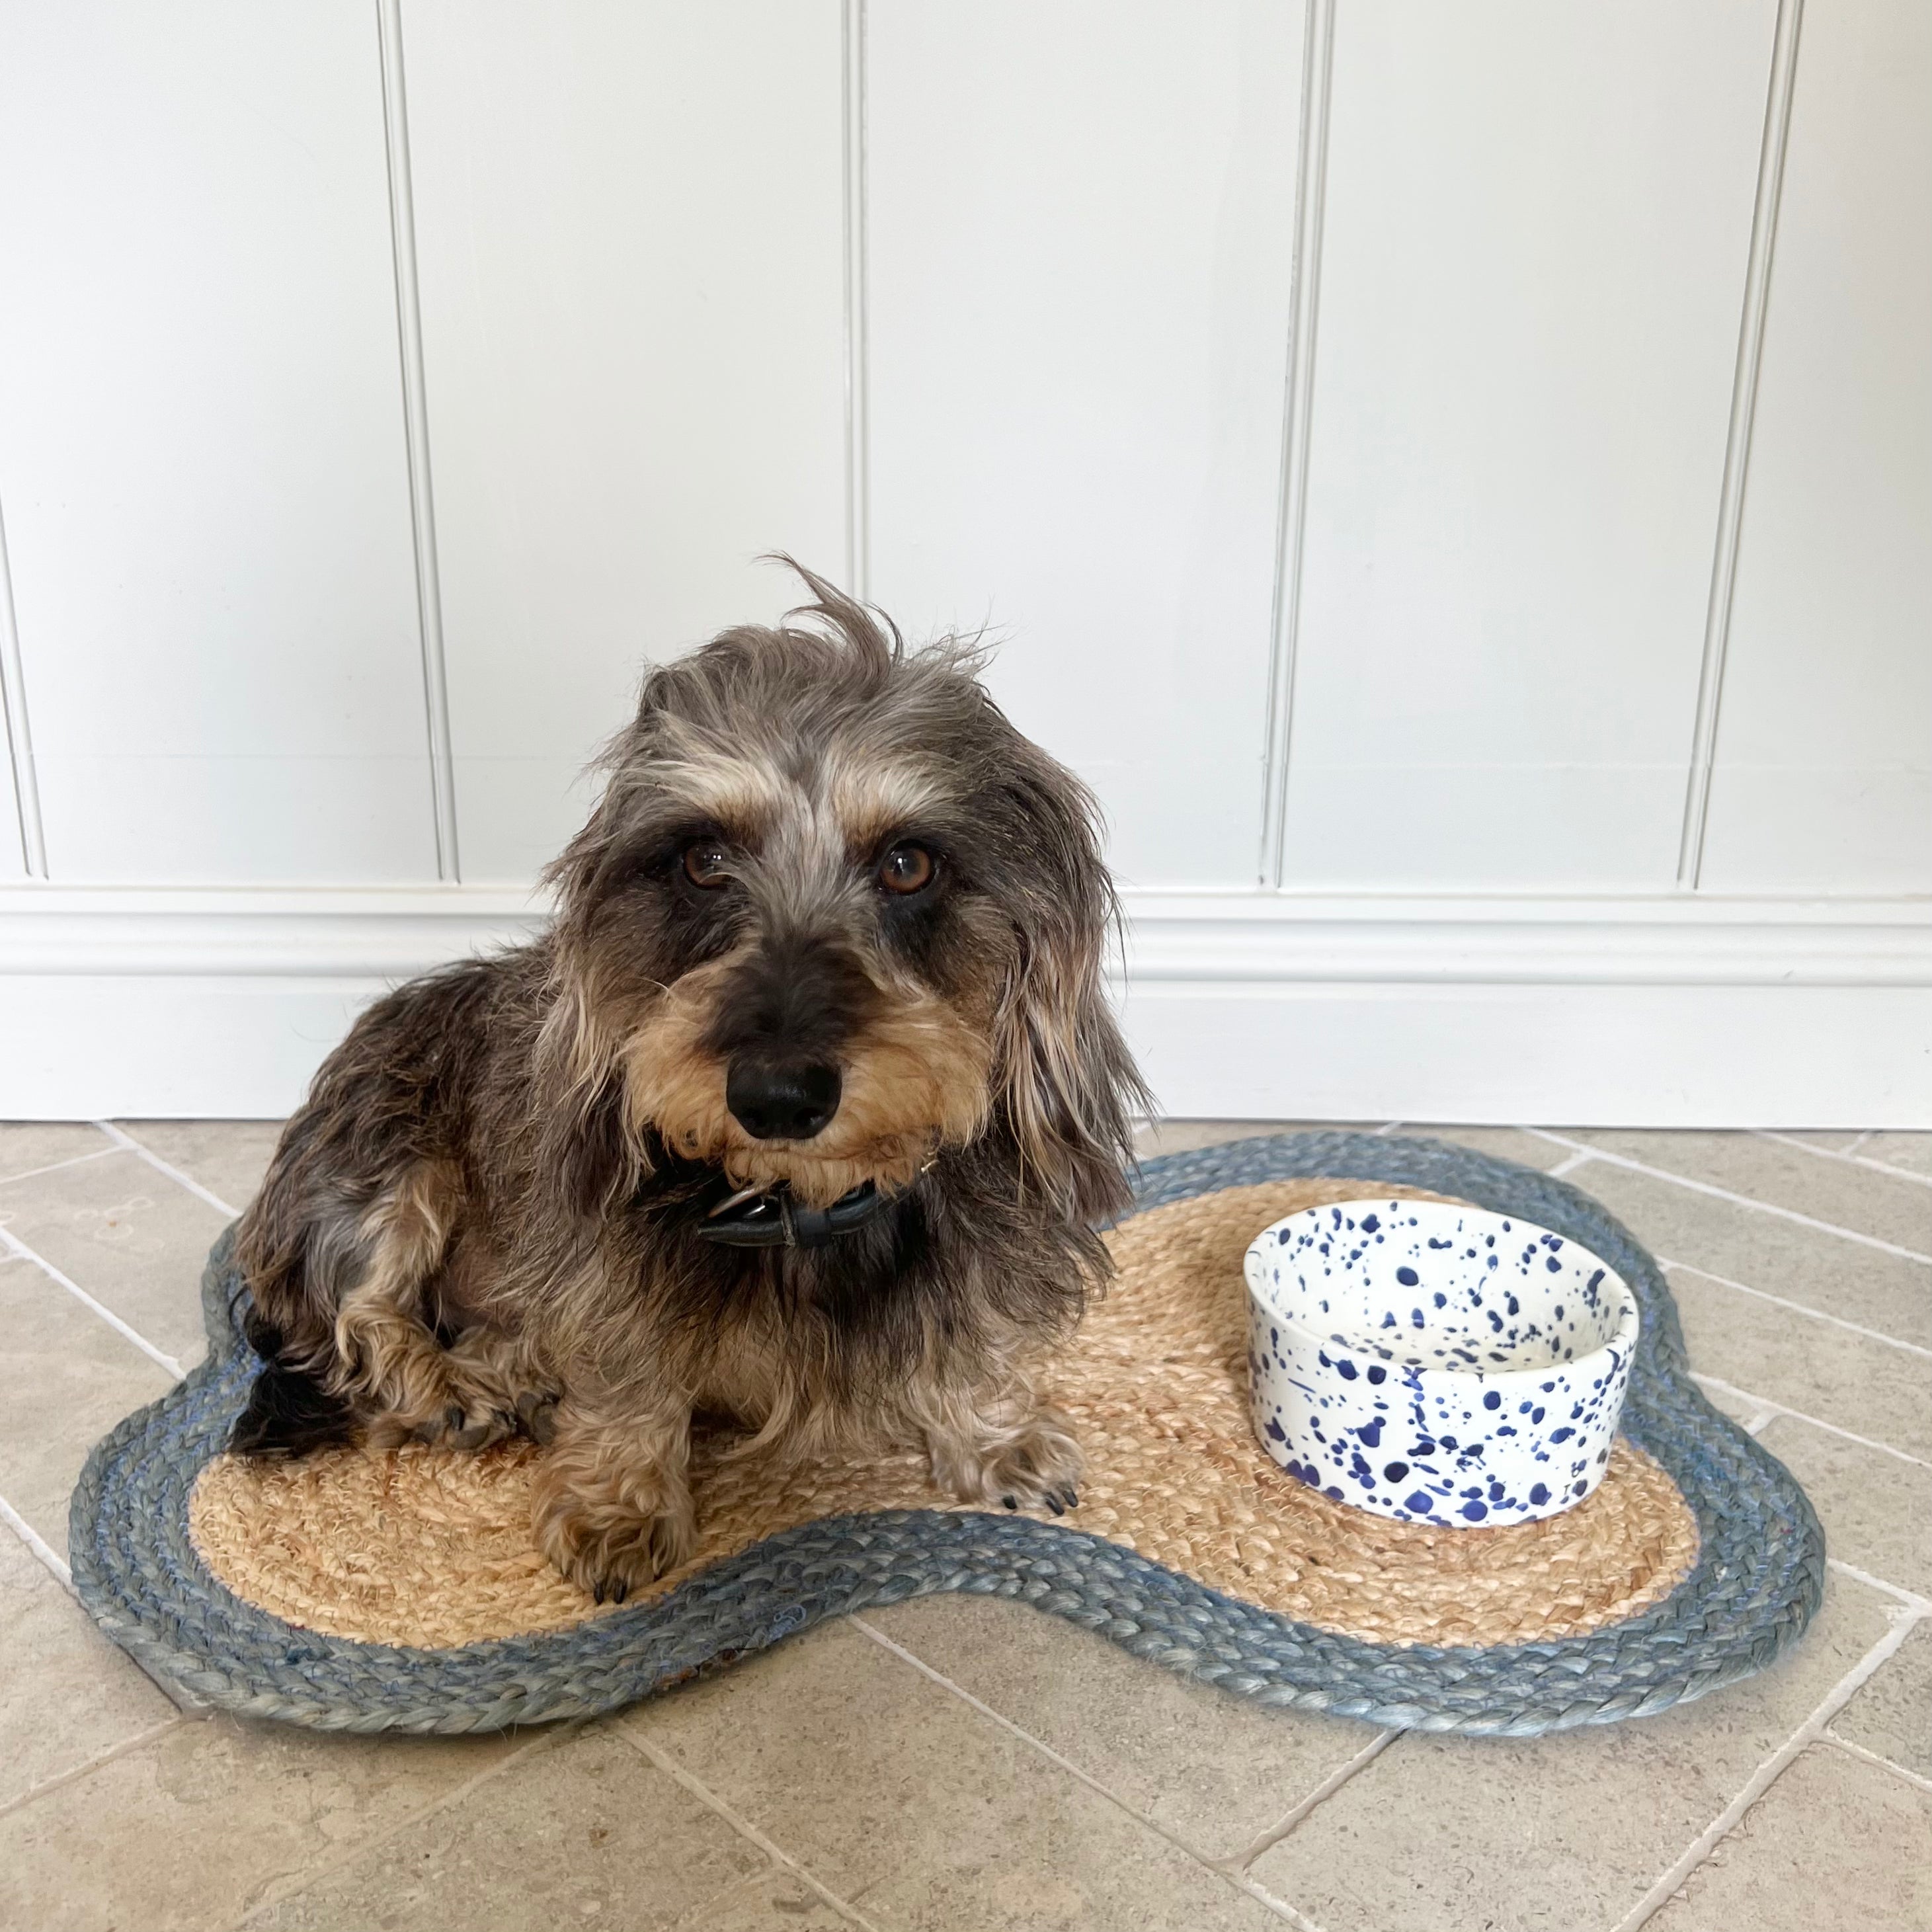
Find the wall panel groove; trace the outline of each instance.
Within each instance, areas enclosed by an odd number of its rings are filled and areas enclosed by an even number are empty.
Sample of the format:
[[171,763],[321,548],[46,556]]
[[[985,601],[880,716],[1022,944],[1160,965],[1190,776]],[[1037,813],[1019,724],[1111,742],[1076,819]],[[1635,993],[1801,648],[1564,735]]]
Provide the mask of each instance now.
[[867,314],[866,35],[868,0],[842,0],[842,50],[844,61],[842,96],[844,167],[844,328],[846,545],[844,589],[862,601],[870,595],[868,388]]
[[427,386],[421,319],[400,0],[376,0],[400,367],[425,711],[438,874],[445,882],[458,882],[461,876],[427,402]]
[[0,506],[0,712],[4,716],[22,866],[28,877],[44,880],[49,874],[6,535],[4,507]]
[[1780,0],[1777,16],[1723,476],[1678,868],[1679,888],[1696,890],[1700,882],[1710,804],[1711,784],[1736,580],[1738,554],[1762,355],[1763,337],[1790,127],[1804,0]]
[[1334,0],[1305,0],[1302,84],[1294,216],[1295,234],[1288,370],[1284,399],[1281,468],[1277,494],[1275,584],[1270,630],[1270,656],[1260,862],[1261,883],[1279,887],[1282,882],[1302,561],[1306,532],[1310,418],[1312,403],[1321,248],[1331,86]]

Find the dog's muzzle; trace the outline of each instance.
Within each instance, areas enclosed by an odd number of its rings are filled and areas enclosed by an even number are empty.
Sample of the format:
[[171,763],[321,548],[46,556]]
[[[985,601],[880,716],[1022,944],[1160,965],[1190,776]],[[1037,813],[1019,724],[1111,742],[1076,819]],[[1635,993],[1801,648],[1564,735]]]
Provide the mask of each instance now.
[[700,1238],[719,1244],[745,1247],[817,1248],[872,1222],[890,1203],[872,1181],[866,1181],[824,1209],[797,1202],[782,1183],[772,1189],[741,1189],[713,1207],[697,1227]]

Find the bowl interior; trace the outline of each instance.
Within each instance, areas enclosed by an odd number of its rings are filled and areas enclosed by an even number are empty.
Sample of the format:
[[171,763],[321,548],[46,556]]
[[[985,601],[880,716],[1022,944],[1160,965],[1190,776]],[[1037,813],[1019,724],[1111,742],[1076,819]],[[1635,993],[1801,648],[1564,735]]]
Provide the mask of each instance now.
[[1268,1228],[1247,1252],[1247,1282],[1274,1316],[1351,1352],[1400,1366],[1486,1375],[1538,1370],[1590,1354],[1624,1335],[1635,1341],[1635,1298],[1606,1264],[1571,1240],[1515,1218],[1441,1203],[1363,1199],[1305,1210]]

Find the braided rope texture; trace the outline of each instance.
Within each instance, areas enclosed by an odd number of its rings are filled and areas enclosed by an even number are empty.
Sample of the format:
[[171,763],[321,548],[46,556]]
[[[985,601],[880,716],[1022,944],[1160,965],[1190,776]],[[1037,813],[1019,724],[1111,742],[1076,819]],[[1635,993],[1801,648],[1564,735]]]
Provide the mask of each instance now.
[[1618,1222],[1580,1190],[1529,1168],[1431,1140],[1324,1132],[1262,1137],[1151,1160],[1140,1171],[1136,1205],[1143,1210],[1236,1185],[1333,1175],[1428,1188],[1536,1223],[1588,1246],[1630,1282],[1642,1308],[1642,1330],[1623,1417],[1623,1432],[1664,1466],[1696,1513],[1702,1542],[1695,1567],[1669,1597],[1639,1615],[1574,1638],[1484,1648],[1367,1643],[1253,1607],[1086,1532],[1022,1516],[906,1510],[828,1518],[777,1534],[656,1599],[562,1631],[434,1650],[365,1644],[292,1626],[236,1597],[206,1570],[188,1537],[188,1498],[202,1467],[220,1453],[259,1365],[239,1335],[240,1286],[223,1235],[202,1281],[212,1352],[179,1388],[124,1421],[93,1450],[70,1507],[70,1557],[76,1592],[102,1628],[155,1676],[200,1701],[245,1714],[333,1730],[462,1733],[603,1712],[727,1666],[828,1618],[944,1590],[1016,1599],[1094,1630],[1152,1663],[1256,1701],[1424,1730],[1518,1736],[1649,1714],[1762,1670],[1801,1636],[1822,1598],[1824,1536],[1808,1500],[1781,1463],[1710,1405],[1690,1379],[1677,1312],[1657,1264]]

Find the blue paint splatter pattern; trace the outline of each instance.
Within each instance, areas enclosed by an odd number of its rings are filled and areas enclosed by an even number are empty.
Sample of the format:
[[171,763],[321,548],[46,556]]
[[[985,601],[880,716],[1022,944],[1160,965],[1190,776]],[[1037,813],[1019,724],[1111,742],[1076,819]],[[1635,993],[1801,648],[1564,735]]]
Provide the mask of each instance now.
[[1256,1431],[1269,1455],[1290,1474],[1330,1497],[1389,1517],[1456,1527],[1493,1526],[1551,1516],[1580,1502],[1595,1489],[1606,1466],[1638,1336],[1638,1304],[1622,1277],[1573,1241],[1519,1220],[1448,1204],[1366,1199],[1326,1205],[1286,1218],[1262,1232],[1249,1249],[1251,1405]]

